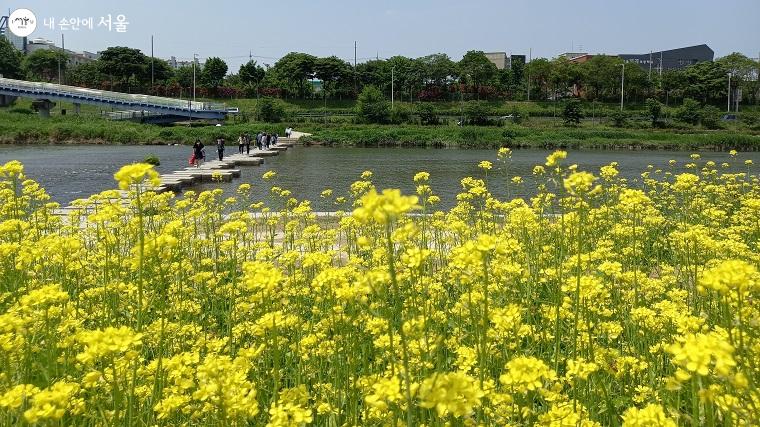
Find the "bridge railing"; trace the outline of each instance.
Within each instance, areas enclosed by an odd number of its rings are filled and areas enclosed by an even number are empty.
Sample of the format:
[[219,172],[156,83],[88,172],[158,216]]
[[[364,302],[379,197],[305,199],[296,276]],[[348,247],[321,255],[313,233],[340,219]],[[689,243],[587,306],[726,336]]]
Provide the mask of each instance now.
[[102,111],[101,114],[102,117],[106,117],[112,120],[126,120],[147,118],[157,116],[164,116],[164,114],[156,112],[140,110],[129,110],[127,111]]
[[152,106],[168,107],[192,111],[226,111],[226,104],[193,101],[138,94],[128,94],[117,92],[40,82],[33,82],[4,78],[0,78],[0,89],[27,91],[42,97],[48,95],[92,98],[99,101],[108,102],[128,102],[138,104],[148,104]]

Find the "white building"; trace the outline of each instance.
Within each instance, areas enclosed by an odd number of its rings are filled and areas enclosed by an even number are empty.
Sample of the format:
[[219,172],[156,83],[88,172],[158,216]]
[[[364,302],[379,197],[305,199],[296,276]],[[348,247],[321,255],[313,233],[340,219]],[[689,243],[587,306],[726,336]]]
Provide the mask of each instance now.
[[[171,68],[176,69],[184,67],[192,67],[194,61],[190,60],[178,60],[175,56],[171,56],[167,61],[168,64]],[[200,59],[195,59],[196,67],[202,68],[205,62],[198,60]]]
[[[77,52],[66,49],[62,50],[68,58],[69,65],[76,66],[96,60],[99,58],[100,54],[85,51],[81,52]],[[55,45],[55,43],[49,40],[41,38],[36,38],[26,43],[26,52],[30,54],[38,50],[60,50],[60,48]]]

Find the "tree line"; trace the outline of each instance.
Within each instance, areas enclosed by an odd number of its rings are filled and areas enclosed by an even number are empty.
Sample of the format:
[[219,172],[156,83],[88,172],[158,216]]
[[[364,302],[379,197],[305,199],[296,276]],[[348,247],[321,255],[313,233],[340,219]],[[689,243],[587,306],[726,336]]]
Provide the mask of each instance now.
[[[459,62],[440,52],[414,59],[402,56],[366,61],[355,66],[335,56],[319,57],[305,53],[292,52],[279,59],[274,65],[265,67],[251,59],[232,74],[223,58],[209,57],[195,68],[195,85],[198,96],[225,98],[268,96],[294,99],[355,99],[365,86],[375,86],[386,98],[392,95],[400,101],[519,100],[553,100],[563,98],[577,98],[599,101],[615,101],[620,98],[623,60],[617,56],[597,55],[582,63],[573,62],[563,57],[552,59],[538,58],[526,63],[515,61],[507,69],[498,69],[482,51],[468,51]],[[38,50],[28,55],[22,55],[0,37],[0,72],[6,76],[42,81],[58,81],[60,68],[63,82],[67,84],[134,93],[144,93],[176,97],[189,96],[193,87],[193,66],[172,69],[166,61],[143,54],[140,50],[126,47],[111,47],[102,52],[99,59],[76,66],[69,66],[64,55],[57,50]],[[718,104],[727,100],[729,72],[732,91],[741,90],[743,103],[757,103],[760,90],[758,83],[758,62],[736,52],[714,61],[697,63],[682,69],[650,72],[631,62],[624,67],[624,98],[637,103],[653,97],[667,104],[692,98],[704,104]]]

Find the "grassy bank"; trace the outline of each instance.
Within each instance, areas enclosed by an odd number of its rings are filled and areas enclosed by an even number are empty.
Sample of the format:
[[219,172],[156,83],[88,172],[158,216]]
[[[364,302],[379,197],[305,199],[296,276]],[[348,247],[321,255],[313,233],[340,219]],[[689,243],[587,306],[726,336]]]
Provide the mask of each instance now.
[[[611,149],[628,148],[687,149],[729,149],[760,150],[760,136],[757,132],[729,130],[620,128],[587,123],[575,128],[562,127],[549,122],[530,121],[522,125],[510,125],[506,127],[390,125],[336,124],[327,125],[308,123],[299,124],[296,130],[313,133],[307,142],[340,145],[369,146],[406,146],[488,148],[504,146],[517,147],[554,147]],[[187,144],[198,138],[207,142],[220,136],[233,141],[241,133],[262,131],[283,133],[286,124],[246,122],[231,122],[221,127],[205,126],[162,126],[110,121],[93,115],[73,116],[56,116],[46,119],[18,110],[0,110],[0,143],[33,144],[99,143],[104,144]]]
[[314,135],[307,140],[316,143],[363,146],[412,146],[482,148],[506,147],[579,148],[614,149],[623,148],[684,149],[708,149],[725,150],[729,149],[760,150],[760,136],[732,131],[684,131],[641,129],[622,129],[598,126],[582,126],[577,128],[521,126],[498,127],[408,126],[356,125],[336,126],[314,127],[310,131]]
[[32,115],[0,111],[0,143],[33,144],[99,143],[106,144],[153,144],[190,143],[197,138],[206,141],[222,136],[228,140],[236,139],[242,132],[266,131],[283,133],[284,125],[276,124],[246,123],[227,125],[221,127],[207,126],[167,126],[147,125],[130,122],[111,121],[97,117],[56,116],[45,119]]

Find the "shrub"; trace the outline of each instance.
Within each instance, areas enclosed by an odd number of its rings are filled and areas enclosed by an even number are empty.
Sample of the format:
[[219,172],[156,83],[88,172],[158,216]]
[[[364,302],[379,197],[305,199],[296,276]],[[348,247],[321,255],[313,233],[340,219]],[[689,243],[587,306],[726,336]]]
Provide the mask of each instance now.
[[473,125],[485,125],[489,123],[488,117],[491,112],[490,106],[486,102],[480,101],[468,101],[464,108],[464,115],[467,123]]
[[440,119],[436,111],[435,106],[429,103],[421,103],[417,105],[417,113],[420,118],[420,123],[423,125],[436,125],[440,123]]
[[524,119],[528,119],[529,115],[516,105],[513,105],[509,113],[512,117],[512,119],[513,123],[517,124],[521,124],[522,123]]
[[562,114],[564,121],[565,125],[572,126],[577,126],[580,122],[583,117],[583,112],[579,100],[575,99],[572,99],[565,104]]
[[272,98],[266,97],[259,100],[258,105],[258,114],[260,119],[266,122],[280,122],[284,115],[284,109],[282,105]]
[[760,123],[760,115],[751,113],[742,113],[740,116],[740,120],[744,123],[749,126],[752,126],[758,123]]
[[28,108],[18,107],[13,107],[8,110],[8,112],[17,114],[30,115],[35,113],[30,109]]
[[649,97],[646,101],[646,105],[652,125],[652,127],[656,127],[657,124],[660,119],[662,113],[663,105],[657,100]]
[[412,119],[412,111],[410,107],[403,104],[399,104],[394,107],[391,112],[390,117],[390,121],[395,124],[411,123]]
[[160,160],[157,155],[156,155],[152,153],[147,155],[146,155],[144,159],[143,158],[143,163],[152,164],[150,165],[159,166],[160,164]]
[[693,125],[699,124],[701,120],[701,110],[700,106],[698,102],[692,99],[686,98],[683,103],[681,107],[676,111],[675,116],[679,121]]
[[473,127],[462,127],[459,132],[459,136],[460,140],[459,143],[461,147],[482,147],[484,142],[490,142],[488,136],[487,130],[485,128]]
[[624,112],[619,110],[616,110],[609,114],[609,119],[611,120],[614,127],[620,128],[625,126],[627,121],[627,116]]
[[388,123],[390,116],[390,105],[380,90],[373,86],[369,85],[364,88],[357,99],[356,112],[359,119],[364,122],[369,123]]
[[709,105],[702,108],[701,113],[701,122],[702,126],[708,129],[712,129],[712,130],[721,128],[722,126],[720,122],[721,112],[719,109],[711,105]]
[[516,138],[518,137],[518,132],[514,127],[510,126],[509,126],[502,130],[502,136],[506,142],[511,142]]

